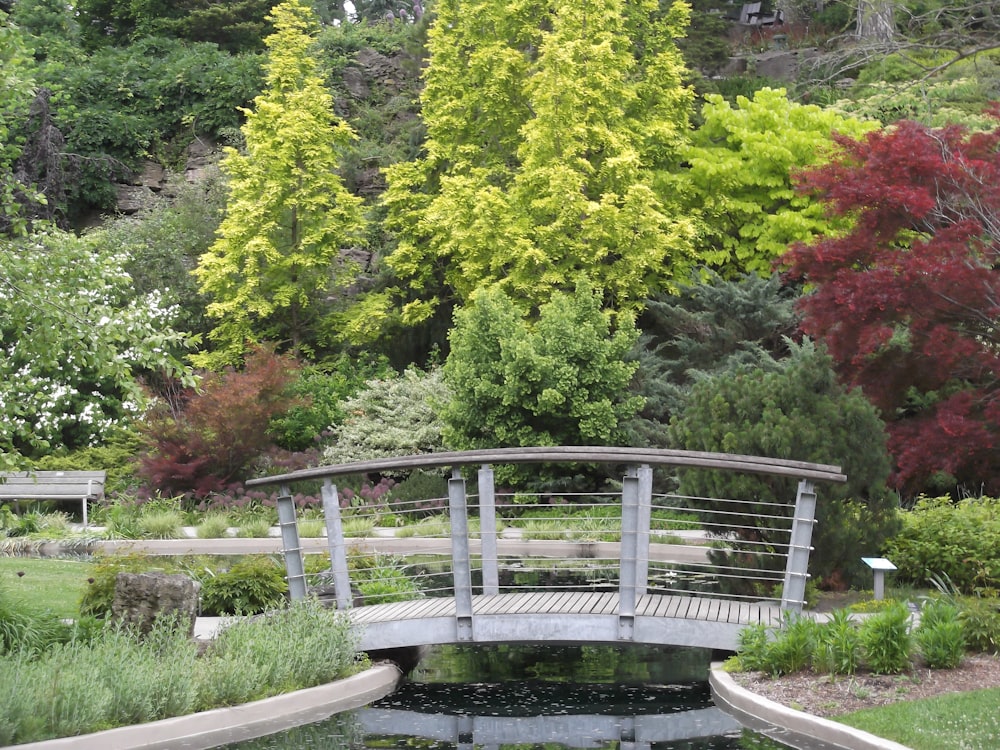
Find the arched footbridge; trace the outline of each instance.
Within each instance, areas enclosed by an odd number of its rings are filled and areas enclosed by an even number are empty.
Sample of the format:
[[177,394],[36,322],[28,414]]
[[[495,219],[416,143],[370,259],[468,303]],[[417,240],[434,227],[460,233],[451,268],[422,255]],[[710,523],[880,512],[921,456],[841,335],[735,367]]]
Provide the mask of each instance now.
[[[322,577],[331,583],[338,608],[347,610],[360,631],[360,649],[370,651],[448,643],[544,642],[563,643],[644,643],[735,650],[740,629],[751,623],[779,624],[785,612],[803,609],[817,497],[815,483],[847,481],[838,466],[738,455],[649,449],[579,446],[520,448],[426,454],[314,468],[247,482],[252,487],[279,486],[278,510],[291,598],[304,598],[309,591],[292,488],[298,483],[321,482],[331,569]],[[622,468],[620,490],[538,496],[507,492],[496,487],[493,466],[515,464],[576,465],[611,464]],[[656,489],[654,466],[742,473],[794,479],[794,496],[763,502],[758,498],[694,498]],[[419,583],[408,600],[374,604],[357,601],[357,586],[348,565],[348,550],[366,552],[409,573]],[[447,497],[391,502],[362,502],[345,485],[363,476],[394,476],[448,469]],[[397,526],[405,514],[425,514],[437,507],[436,523]],[[720,547],[732,554],[709,556],[709,550]]]

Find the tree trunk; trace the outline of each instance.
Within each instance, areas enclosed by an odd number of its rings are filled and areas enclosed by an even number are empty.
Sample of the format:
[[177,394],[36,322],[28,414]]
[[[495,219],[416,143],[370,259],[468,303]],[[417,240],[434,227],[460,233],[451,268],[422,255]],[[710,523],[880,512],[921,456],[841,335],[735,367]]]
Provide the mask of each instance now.
[[892,40],[894,33],[894,0],[858,0],[857,17],[857,36],[865,40],[879,42],[888,42]]

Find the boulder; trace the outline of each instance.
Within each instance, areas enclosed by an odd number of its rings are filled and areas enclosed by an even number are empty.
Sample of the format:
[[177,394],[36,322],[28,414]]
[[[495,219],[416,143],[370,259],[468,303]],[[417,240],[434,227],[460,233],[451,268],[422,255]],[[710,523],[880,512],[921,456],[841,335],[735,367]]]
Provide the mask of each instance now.
[[158,572],[143,573],[120,573],[116,576],[115,591],[112,607],[113,617],[136,629],[143,635],[149,632],[157,618],[164,615],[176,615],[187,625],[189,635],[193,635],[195,622],[198,613],[200,584],[184,575]]

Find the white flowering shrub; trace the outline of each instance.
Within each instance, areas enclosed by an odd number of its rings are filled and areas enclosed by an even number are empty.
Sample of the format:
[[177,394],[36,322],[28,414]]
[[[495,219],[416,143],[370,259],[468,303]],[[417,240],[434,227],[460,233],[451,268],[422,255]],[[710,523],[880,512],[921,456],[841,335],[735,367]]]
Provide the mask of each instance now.
[[137,296],[124,266],[128,258],[105,249],[100,230],[79,237],[53,228],[24,239],[0,241],[0,468],[11,468],[60,446],[71,448],[95,444],[105,432],[141,411],[144,399],[137,378],[145,371],[165,372],[174,376],[191,377],[178,355],[187,343],[185,335],[171,328],[176,309],[161,304],[159,293]]

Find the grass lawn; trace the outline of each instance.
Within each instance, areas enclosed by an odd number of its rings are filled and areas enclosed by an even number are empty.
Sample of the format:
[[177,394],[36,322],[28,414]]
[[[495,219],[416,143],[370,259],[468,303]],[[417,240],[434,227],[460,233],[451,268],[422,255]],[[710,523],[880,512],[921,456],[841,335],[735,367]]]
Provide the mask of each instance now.
[[30,603],[34,607],[50,610],[62,618],[74,618],[79,615],[78,604],[86,587],[92,566],[90,562],[60,559],[17,557],[0,557],[0,589],[14,599]]
[[893,740],[916,750],[988,750],[1000,747],[1000,687],[965,693],[956,693],[928,699],[898,703],[875,709],[868,709],[837,717],[838,721],[882,737]]

